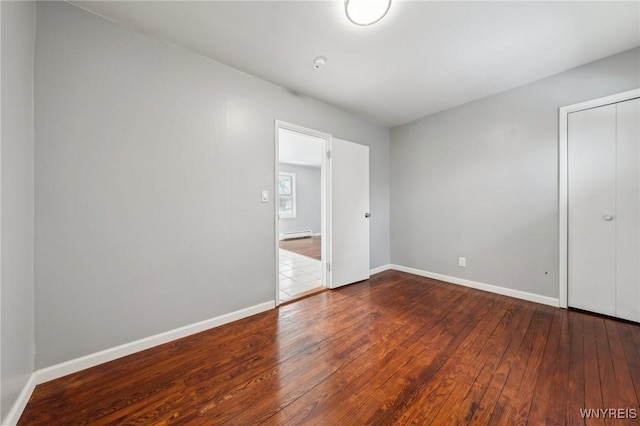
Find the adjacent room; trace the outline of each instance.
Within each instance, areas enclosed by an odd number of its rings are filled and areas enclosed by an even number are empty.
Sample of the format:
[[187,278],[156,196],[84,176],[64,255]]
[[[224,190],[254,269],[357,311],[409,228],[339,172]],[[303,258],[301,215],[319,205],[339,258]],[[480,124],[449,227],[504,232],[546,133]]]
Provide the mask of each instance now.
[[323,222],[326,199],[322,183],[326,173],[326,164],[324,160],[326,139],[316,136],[290,130],[286,128],[277,128],[278,152],[278,237],[279,299],[280,303],[297,299],[314,293],[325,288],[326,276],[322,273],[326,268],[326,253],[323,257],[323,230],[326,226]]
[[138,424],[293,424],[338,425],[375,424],[637,424],[640,414],[640,1],[422,1],[418,0],[164,1],[0,1],[0,8],[0,421],[1,425]]

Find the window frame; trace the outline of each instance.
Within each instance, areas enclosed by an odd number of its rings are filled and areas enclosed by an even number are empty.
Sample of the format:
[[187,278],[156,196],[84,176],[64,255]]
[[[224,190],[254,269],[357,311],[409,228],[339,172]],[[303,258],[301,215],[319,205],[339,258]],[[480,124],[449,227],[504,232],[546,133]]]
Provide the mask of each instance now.
[[[279,218],[282,219],[297,218],[297,204],[296,181],[296,174],[289,172],[284,172],[280,171],[278,175],[278,206]],[[291,179],[291,195],[284,195],[280,194],[280,179],[283,177],[287,177]],[[282,212],[280,208],[281,204],[281,199],[283,196],[287,197],[291,197],[292,212]]]

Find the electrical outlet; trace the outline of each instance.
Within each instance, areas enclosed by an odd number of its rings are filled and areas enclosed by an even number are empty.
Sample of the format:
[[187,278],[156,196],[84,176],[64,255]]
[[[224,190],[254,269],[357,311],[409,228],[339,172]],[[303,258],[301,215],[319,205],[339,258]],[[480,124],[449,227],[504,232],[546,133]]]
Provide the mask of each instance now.
[[459,267],[466,267],[466,258],[464,257],[459,257],[459,259],[458,263]]

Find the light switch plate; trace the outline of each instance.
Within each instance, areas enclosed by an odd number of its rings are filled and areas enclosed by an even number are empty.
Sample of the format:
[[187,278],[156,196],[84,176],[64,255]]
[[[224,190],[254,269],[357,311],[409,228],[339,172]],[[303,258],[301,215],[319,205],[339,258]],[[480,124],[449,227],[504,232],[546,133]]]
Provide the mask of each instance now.
[[264,203],[268,203],[269,201],[269,191],[267,190],[262,190],[261,199],[262,202]]

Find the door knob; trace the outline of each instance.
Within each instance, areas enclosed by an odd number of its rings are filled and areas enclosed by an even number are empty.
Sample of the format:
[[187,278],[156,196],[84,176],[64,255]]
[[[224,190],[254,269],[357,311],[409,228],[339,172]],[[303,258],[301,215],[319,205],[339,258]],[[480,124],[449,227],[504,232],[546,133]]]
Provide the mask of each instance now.
[[369,218],[371,215],[371,214],[367,212],[366,214],[365,212],[365,218]]
[[609,215],[604,215],[603,218],[605,221],[611,221],[613,220],[613,216]]

